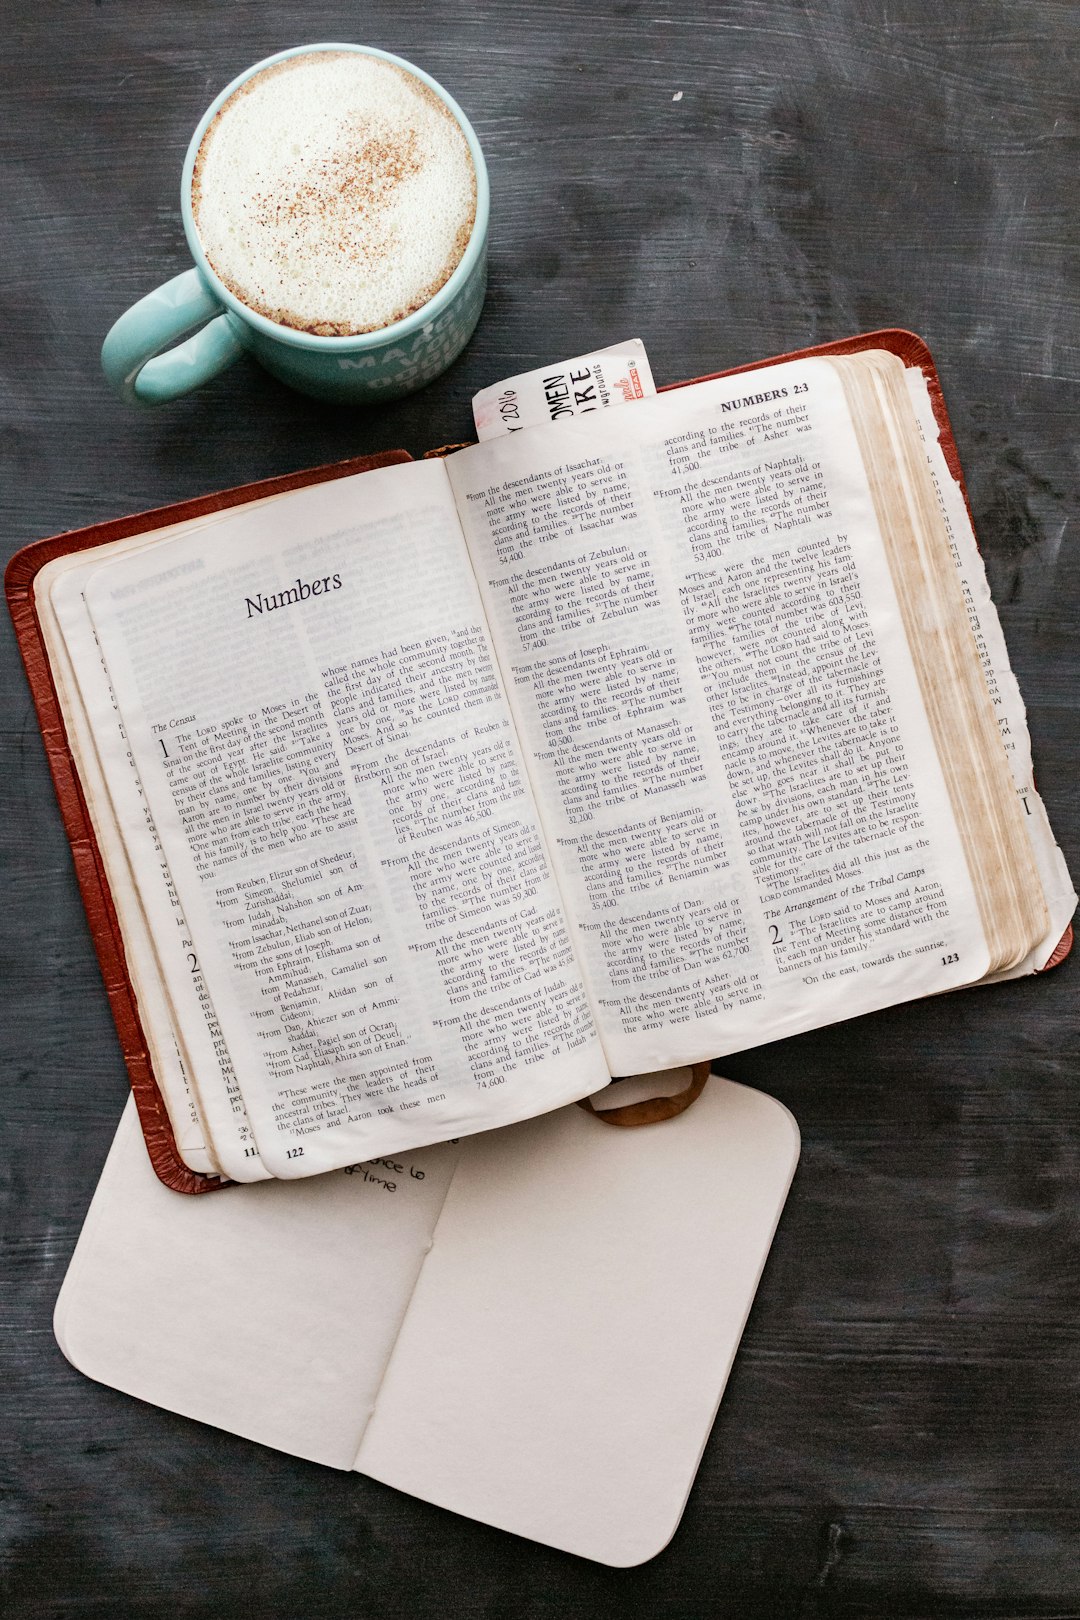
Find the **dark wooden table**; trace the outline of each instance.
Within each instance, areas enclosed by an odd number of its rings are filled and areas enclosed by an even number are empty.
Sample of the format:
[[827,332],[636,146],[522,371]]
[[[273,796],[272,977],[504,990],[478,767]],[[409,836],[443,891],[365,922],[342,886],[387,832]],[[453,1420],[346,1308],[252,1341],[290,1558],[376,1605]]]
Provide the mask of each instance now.
[[[324,4],[9,0],[4,9],[3,207],[0,240],[4,545],[314,463],[401,444],[415,452],[468,435],[473,391],[518,370],[640,334],[661,382],[884,325],[914,327],[935,350],[967,472],[981,543],[1030,715],[1040,782],[1063,848],[1080,871],[1080,658],[1075,446],[1077,426],[1077,75],[1080,11],[1066,0],[702,0]],[[780,1096],[802,1123],[803,1162],[686,1516],[669,1550],[640,1570],[612,1572],[461,1520],[357,1476],[340,1476],[147,1408],[79,1377],[52,1343],[50,1311],[121,1106],[126,1082],[7,619],[1,659],[3,922],[0,1358],[0,1613],[24,1617],[307,1616],[630,1617],[1056,1617],[1080,1615],[1079,1096],[1075,960],[1046,978],[902,1008],[728,1059],[726,1071]],[[494,191],[491,295],[467,354],[424,394],[380,410],[329,409],[292,395],[245,361],[203,393],[153,414],[111,399],[97,370],[100,338],[122,308],[185,264],[177,181],[189,131],[215,92],[246,64],[292,43],[344,37],[391,48],[424,66],[456,93],[488,151]]]

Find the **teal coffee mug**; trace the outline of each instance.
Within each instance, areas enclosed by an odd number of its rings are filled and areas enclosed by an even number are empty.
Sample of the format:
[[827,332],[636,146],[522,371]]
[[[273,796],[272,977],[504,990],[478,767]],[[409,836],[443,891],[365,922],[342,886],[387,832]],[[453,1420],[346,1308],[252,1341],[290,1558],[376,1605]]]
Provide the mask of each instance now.
[[[109,383],[130,403],[157,404],[185,395],[221,372],[245,351],[284,383],[310,396],[334,402],[367,403],[401,396],[431,381],[453,361],[467,343],[479,319],[485,293],[489,186],[484,158],[473,129],[455,101],[427,73],[389,53],[357,45],[327,44],[294,48],[258,62],[228,85],[207,110],[192,137],[183,168],[181,199],[184,229],[195,265],[140,300],[115,322],[102,347],[102,365]],[[475,215],[457,266],[425,302],[381,326],[344,335],[326,335],[264,314],[240,298],[212,267],[196,226],[193,192],[204,135],[226,101],[248,82],[292,58],[315,53],[355,53],[387,63],[419,83],[424,96],[438,98],[466,139],[475,177]],[[402,171],[401,153],[386,154],[370,138],[364,148],[368,190],[358,203],[361,210],[393,186]],[[345,174],[333,204],[340,210],[356,178]]]

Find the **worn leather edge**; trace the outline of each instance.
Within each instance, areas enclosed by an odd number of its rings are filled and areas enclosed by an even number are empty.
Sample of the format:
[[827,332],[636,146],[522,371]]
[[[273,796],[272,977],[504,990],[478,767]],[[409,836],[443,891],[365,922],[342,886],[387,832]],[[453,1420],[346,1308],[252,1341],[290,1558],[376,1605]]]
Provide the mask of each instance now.
[[686,1111],[700,1096],[711,1073],[710,1061],[703,1061],[691,1066],[691,1080],[681,1091],[668,1096],[660,1096],[610,1108],[597,1107],[590,1096],[579,1100],[577,1105],[607,1125],[630,1128],[658,1123],[674,1117]]
[[1071,952],[1074,940],[1074,931],[1073,926],[1070,922],[1058,944],[1042,967],[1035,972],[1044,973],[1058,966]]

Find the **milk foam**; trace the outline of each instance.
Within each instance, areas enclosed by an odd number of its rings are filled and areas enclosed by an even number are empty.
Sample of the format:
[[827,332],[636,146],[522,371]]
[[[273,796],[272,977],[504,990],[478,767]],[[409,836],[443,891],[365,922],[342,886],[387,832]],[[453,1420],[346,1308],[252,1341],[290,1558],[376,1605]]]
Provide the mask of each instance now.
[[357,53],[326,51],[291,57],[246,81],[222,106],[203,137],[192,178],[192,202],[198,237],[215,272],[242,303],[279,324],[322,335],[341,336],[381,329],[424,305],[450,277],[468,244],[476,210],[476,177],[466,137],[444,102],[417,78],[385,60]]

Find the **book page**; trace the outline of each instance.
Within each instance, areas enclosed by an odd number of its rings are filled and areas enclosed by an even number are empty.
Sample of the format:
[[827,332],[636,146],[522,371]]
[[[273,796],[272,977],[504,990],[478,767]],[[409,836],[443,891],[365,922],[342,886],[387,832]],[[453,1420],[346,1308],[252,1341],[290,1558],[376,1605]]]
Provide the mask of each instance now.
[[1046,932],[1049,916],[992,700],[981,668],[964,597],[907,385],[904,362],[886,350],[871,349],[832,361],[848,403],[937,754],[944,776],[986,935],[990,973],[1020,964]]
[[812,358],[673,391],[625,412],[533,430],[462,451],[447,462],[613,1073],[698,1060],[981,978],[990,957],[947,788],[937,758],[850,415],[829,362]]
[[66,1358],[88,1376],[151,1403],[327,1466],[350,1469],[457,1162],[459,1146],[445,1143],[389,1162],[371,1161],[299,1184],[260,1183],[185,1199],[159,1183],[148,1160],[133,1100],[129,1100],[58,1300],[53,1326]]
[[197,532],[107,564],[90,578],[85,594],[153,819],[265,1168],[290,1177],[458,1135],[551,1108],[601,1083],[605,1073],[441,462],[378,470],[300,491],[257,512],[237,512],[208,539]]
[[[169,1112],[181,1157],[194,1169],[225,1173],[233,1180],[255,1180],[265,1176],[223,1038],[137,772],[84,597],[84,585],[102,562],[101,550],[91,556],[66,556],[43,568],[38,587],[40,619],[56,669],[70,671],[70,679],[56,682],[85,796],[124,939],[125,953],[152,1059],[154,1073]],[[169,537],[171,529],[110,544],[111,555],[128,555]],[[226,516],[219,512],[180,527],[184,533],[210,530]],[[210,1162],[201,1162],[200,1141]]]
[[[60,615],[50,615],[42,624],[60,708],[116,912],[125,916],[125,955],[154,1072],[169,1118],[179,1155],[187,1166],[199,1173],[220,1174],[221,1167],[208,1142],[208,1134],[180,1052],[175,1025],[132,868],[119,831],[117,818],[100,763],[92,728],[64,635],[60,633]],[[97,650],[83,610],[83,626]],[[96,669],[105,675],[99,654]],[[78,608],[82,607],[81,591],[77,596]]]
[[[104,560],[133,553],[181,533],[206,532],[230,517],[226,508],[146,533],[137,533],[82,552],[65,553],[42,566],[34,581],[34,601],[75,766],[123,939],[124,955],[154,1076],[166,1108],[180,1157],[193,1171],[247,1181],[265,1178],[228,1057],[137,773],[83,594],[84,584]],[[248,512],[283,497],[273,495],[245,504]],[[143,903],[144,891],[159,898],[149,909]]]
[[1025,706],[1009,662],[1001,624],[991,596],[985,570],[962,491],[948,467],[940,445],[927,382],[919,368],[908,368],[905,379],[925,446],[927,465],[934,485],[963,592],[971,629],[1014,781],[1050,915],[1050,930],[1023,962],[993,978],[1016,977],[1042,968],[1059,942],[1076,908],[1077,899],[1062,853],[1055,840],[1041,799],[1035,785]]

